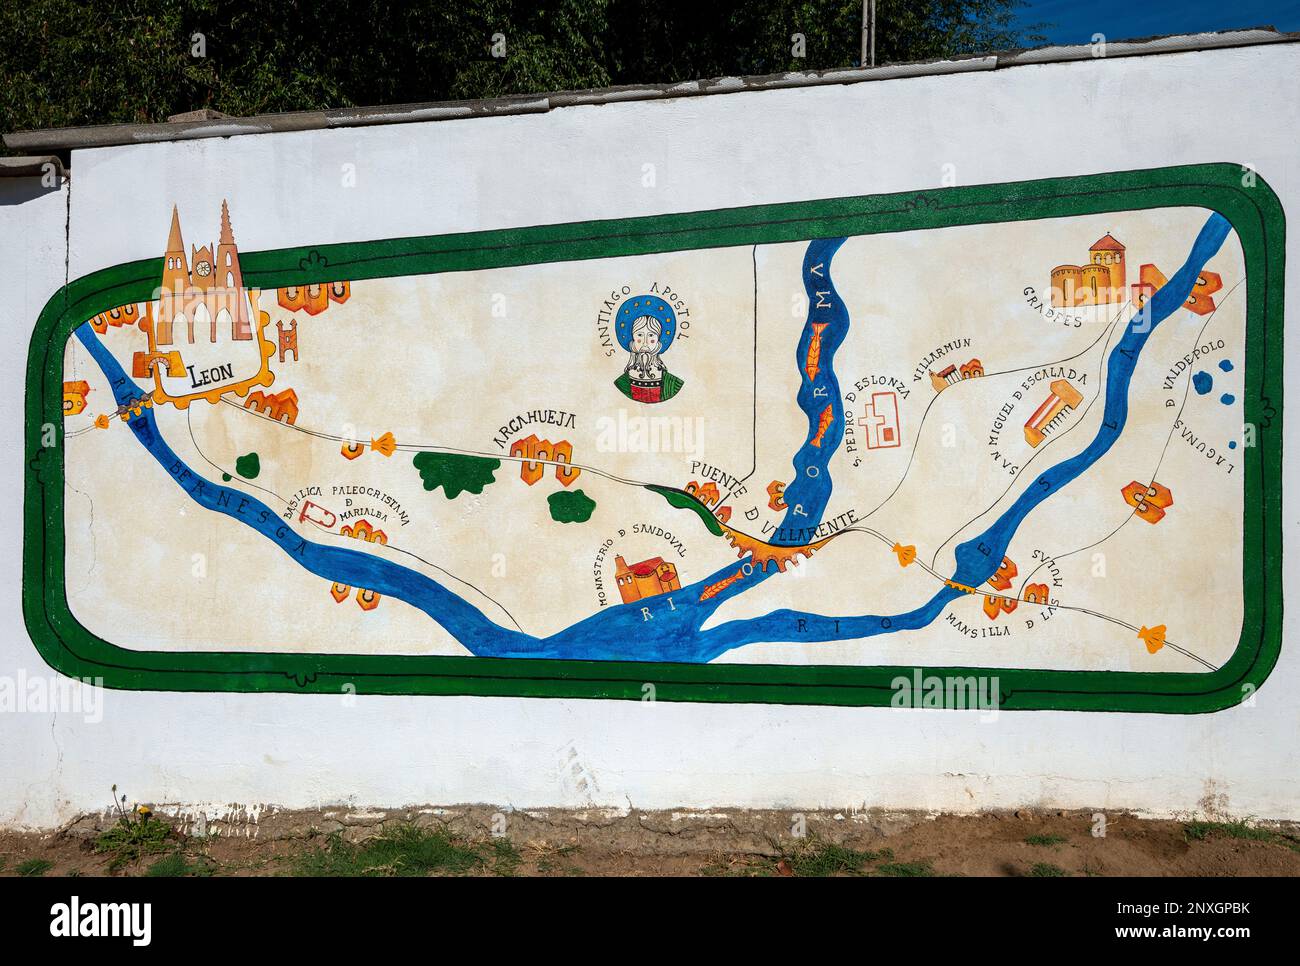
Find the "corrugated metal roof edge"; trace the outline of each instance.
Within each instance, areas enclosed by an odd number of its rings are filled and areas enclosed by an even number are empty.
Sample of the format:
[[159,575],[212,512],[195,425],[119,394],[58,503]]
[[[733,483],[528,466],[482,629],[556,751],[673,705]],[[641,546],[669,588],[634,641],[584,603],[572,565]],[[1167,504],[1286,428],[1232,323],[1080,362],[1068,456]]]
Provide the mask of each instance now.
[[[660,85],[639,85],[473,100],[337,109],[145,124],[121,124],[5,133],[3,141],[12,150],[42,152],[266,133],[542,113],[565,107],[855,83],[1002,69],[1031,65],[1098,59],[1095,45],[1043,47],[867,68],[851,68],[745,77],[728,77]],[[1270,44],[1300,42],[1300,33],[1283,33],[1263,28],[1107,42],[1104,55],[1106,59]]]

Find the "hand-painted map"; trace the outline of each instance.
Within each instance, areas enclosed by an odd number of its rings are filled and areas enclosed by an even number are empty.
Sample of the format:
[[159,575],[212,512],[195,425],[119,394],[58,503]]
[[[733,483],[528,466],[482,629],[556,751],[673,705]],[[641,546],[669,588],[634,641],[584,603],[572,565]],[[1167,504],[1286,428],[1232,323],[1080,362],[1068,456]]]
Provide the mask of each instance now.
[[[321,686],[389,691],[622,695],[659,683],[673,697],[887,704],[897,674],[1008,672],[999,701],[1010,707],[1133,707],[1198,711],[1183,682],[1225,680],[1212,704],[1235,704],[1271,665],[1253,598],[1266,549],[1256,542],[1268,441],[1277,430],[1281,396],[1266,393],[1267,232],[1196,188],[1148,186],[1149,204],[1108,192],[1103,178],[1080,200],[1059,187],[999,186],[887,198],[783,206],[614,223],[534,229],[546,237],[387,240],[401,255],[367,261],[367,243],[294,253],[258,251],[259,213],[229,202],[207,211],[181,199],[142,216],[136,233],[157,237],[159,257],[68,326],[62,357],[62,499],[62,580],[74,624],[148,675],[163,665],[206,676],[199,687]],[[456,687],[498,666],[537,685]],[[426,685],[391,686],[405,672]]]

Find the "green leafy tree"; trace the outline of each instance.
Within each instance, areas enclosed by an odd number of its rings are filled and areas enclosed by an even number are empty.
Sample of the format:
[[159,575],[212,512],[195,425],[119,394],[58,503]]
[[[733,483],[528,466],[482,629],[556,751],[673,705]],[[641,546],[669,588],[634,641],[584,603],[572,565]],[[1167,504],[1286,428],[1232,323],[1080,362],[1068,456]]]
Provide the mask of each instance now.
[[[62,0],[0,0],[0,131],[107,123],[164,121],[169,116],[207,107],[232,115],[453,99],[469,99],[625,84],[664,83],[717,76],[854,66],[859,56],[861,4],[855,0],[760,0],[731,4],[629,0],[464,0],[455,4],[393,0],[225,0],[101,0],[85,4]],[[1022,0],[878,0],[878,63],[960,54],[1016,46],[1025,41],[1012,20]],[[802,34],[804,57],[796,56],[794,34]]]
[[[643,4],[634,0],[612,0],[610,14],[611,71],[616,83],[655,82],[665,83],[729,75],[756,75],[860,66],[862,0],[766,0],[760,3],[722,4],[696,3]],[[1006,49],[1043,39],[1032,30],[1023,34],[1015,25],[1015,11],[1025,5],[1019,0],[878,0],[877,11],[876,64],[883,64]]]

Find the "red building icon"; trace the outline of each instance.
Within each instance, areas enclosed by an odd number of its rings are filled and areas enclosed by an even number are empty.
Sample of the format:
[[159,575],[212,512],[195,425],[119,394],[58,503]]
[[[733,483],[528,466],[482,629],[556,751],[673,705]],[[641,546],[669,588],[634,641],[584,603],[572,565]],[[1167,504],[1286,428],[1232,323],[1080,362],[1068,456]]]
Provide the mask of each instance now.
[[660,557],[651,558],[628,566],[623,556],[616,556],[616,582],[624,603],[632,603],[638,600],[679,589],[681,586],[675,565],[665,561]]
[[869,449],[890,448],[898,447],[900,442],[898,407],[896,394],[892,391],[874,392],[870,400],[865,404],[863,417],[857,422],[866,429],[866,444]]

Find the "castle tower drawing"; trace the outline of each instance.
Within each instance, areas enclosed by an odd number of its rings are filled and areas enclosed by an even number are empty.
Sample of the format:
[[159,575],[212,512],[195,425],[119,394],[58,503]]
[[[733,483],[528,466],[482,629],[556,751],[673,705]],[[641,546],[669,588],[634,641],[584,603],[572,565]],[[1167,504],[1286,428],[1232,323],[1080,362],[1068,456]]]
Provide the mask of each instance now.
[[1107,233],[1090,248],[1090,261],[1092,265],[1101,265],[1106,269],[1109,287],[1113,290],[1122,290],[1126,288],[1126,266],[1124,260],[1126,247],[1111,235]]
[[234,239],[227,202],[222,201],[219,239],[214,254],[212,245],[191,248],[191,258],[187,260],[180,224],[178,208],[174,206],[164,263],[156,336],[157,345],[170,345],[182,337],[194,344],[197,332],[206,334],[211,343],[217,343],[219,332],[229,331],[231,340],[243,341],[252,339],[248,299],[244,290],[237,246]]
[[1050,271],[1051,301],[1054,307],[1107,304],[1123,301],[1126,297],[1126,275],[1125,246],[1107,232],[1090,247],[1088,264],[1082,265],[1058,265]]

